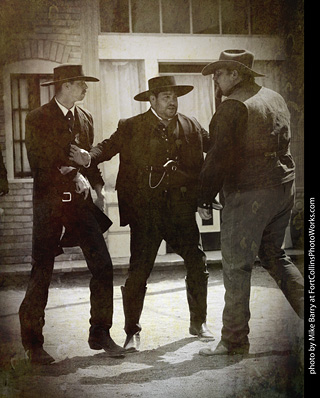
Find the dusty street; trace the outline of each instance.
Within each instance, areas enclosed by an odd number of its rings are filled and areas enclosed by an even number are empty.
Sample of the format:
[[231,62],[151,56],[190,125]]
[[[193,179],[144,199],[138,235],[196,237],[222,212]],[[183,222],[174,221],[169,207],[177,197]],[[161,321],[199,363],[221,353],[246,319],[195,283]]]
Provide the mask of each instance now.
[[[93,397],[114,398],[123,397],[168,398],[250,398],[303,398],[303,323],[296,315],[270,276],[259,266],[255,266],[252,278],[250,352],[247,357],[237,356],[203,357],[198,354],[199,349],[210,343],[202,342],[188,334],[189,318],[185,288],[183,266],[154,271],[150,277],[142,318],[141,353],[128,354],[124,359],[110,359],[101,351],[91,351],[87,343],[89,323],[89,303],[88,274],[74,275],[69,273],[65,278],[56,276],[51,285],[46,313],[45,338],[45,348],[57,361],[51,365],[40,368],[31,368],[23,359],[23,351],[20,341],[19,330],[18,309],[24,295],[24,281],[18,286],[3,287],[0,292],[1,311],[0,320],[2,370],[0,382],[0,396],[8,398],[49,398],[53,397],[82,398]],[[211,265],[208,298],[208,326],[217,338],[212,345],[219,343],[224,292],[221,267]],[[118,344],[123,344],[125,337],[123,329],[124,321],[120,288],[125,279],[125,272],[119,269],[115,276],[114,301],[114,324],[110,333]]]

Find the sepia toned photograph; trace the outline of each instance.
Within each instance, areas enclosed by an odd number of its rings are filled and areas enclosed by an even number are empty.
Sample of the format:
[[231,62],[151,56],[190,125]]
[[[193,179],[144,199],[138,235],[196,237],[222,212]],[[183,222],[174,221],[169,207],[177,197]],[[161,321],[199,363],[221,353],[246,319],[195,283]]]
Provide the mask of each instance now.
[[304,0],[0,0],[0,398],[165,398],[305,398],[305,384],[314,384],[317,373],[315,239],[316,220],[315,197],[305,196],[304,119]]

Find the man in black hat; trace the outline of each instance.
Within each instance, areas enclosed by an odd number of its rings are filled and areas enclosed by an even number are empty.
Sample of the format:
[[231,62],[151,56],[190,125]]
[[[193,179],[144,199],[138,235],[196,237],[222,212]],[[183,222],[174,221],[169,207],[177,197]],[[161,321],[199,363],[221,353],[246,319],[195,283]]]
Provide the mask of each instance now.
[[127,337],[124,346],[127,350],[133,351],[138,349],[141,327],[139,323],[145,296],[147,280],[152,270],[159,247],[163,239],[184,259],[187,272],[186,280],[187,296],[190,312],[190,333],[204,339],[214,339],[206,324],[208,270],[206,266],[206,257],[199,245],[199,232],[195,217],[197,206],[197,178],[203,162],[203,136],[207,139],[207,133],[197,122],[177,112],[178,104],[178,97],[186,94],[192,90],[194,86],[176,85],[174,77],[166,76],[149,79],[149,89],[133,97],[138,101],[150,101],[151,107],[147,112],[120,122],[117,130],[112,136],[93,148],[87,156],[81,155],[76,147],[72,151],[72,158],[80,164],[86,164],[90,158],[93,165],[110,159],[120,153],[120,164],[116,185],[119,206],[121,227],[129,224],[131,231],[131,252],[129,274],[122,291],[125,320],[125,330]]
[[[113,308],[113,265],[103,235],[112,223],[93,202],[90,193],[90,185],[97,191],[98,204],[102,209],[103,197],[101,192],[103,180],[97,167],[88,168],[80,167],[69,160],[70,145],[74,143],[80,150],[90,150],[93,142],[93,120],[90,113],[74,103],[83,100],[87,89],[86,81],[97,82],[96,78],[84,75],[81,65],[62,65],[54,69],[54,80],[42,85],[55,85],[55,97],[48,103],[30,112],[26,118],[26,144],[28,157],[34,180],[33,195],[33,226],[32,271],[26,294],[19,311],[22,342],[32,363],[47,364],[55,361],[43,348],[44,338],[42,333],[45,315],[44,311],[47,303],[49,285],[51,280],[55,256],[62,253],[62,246],[80,246],[92,275],[90,286],[91,312],[89,342],[90,347],[95,350],[103,349],[112,357],[122,356],[125,350],[114,342],[110,336],[109,330],[112,326]],[[61,240],[63,228],[65,232]]]
[[294,200],[294,189],[295,167],[290,151],[290,115],[283,97],[272,90],[256,85],[254,78],[262,75],[252,70],[254,55],[246,50],[228,50],[221,53],[220,60],[207,65],[202,71],[203,75],[213,74],[216,90],[222,96],[227,97],[219,106],[210,123],[210,135],[212,142],[200,174],[200,194],[198,204],[198,211],[203,220],[211,217],[212,200],[222,188],[225,201],[222,214],[221,237],[221,245],[225,292],[225,302],[221,340],[215,350],[204,348],[199,353],[207,356],[221,354],[247,353],[249,349],[249,342],[248,338],[250,313],[249,308],[251,271],[256,257],[260,258],[262,265],[275,280],[299,317],[303,318],[304,310],[304,284],[302,276],[282,247]]

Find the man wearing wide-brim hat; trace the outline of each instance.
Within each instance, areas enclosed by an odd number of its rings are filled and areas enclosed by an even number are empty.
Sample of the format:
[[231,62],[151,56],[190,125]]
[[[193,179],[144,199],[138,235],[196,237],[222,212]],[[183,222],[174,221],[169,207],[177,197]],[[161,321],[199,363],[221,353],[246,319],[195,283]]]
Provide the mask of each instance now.
[[[32,271],[25,297],[19,309],[22,342],[31,362],[38,364],[49,364],[55,359],[43,349],[44,339],[43,330],[49,286],[53,269],[55,256],[63,252],[62,246],[80,246],[92,275],[90,283],[90,293],[91,309],[89,343],[91,348],[97,350],[105,350],[109,356],[123,356],[125,350],[114,343],[108,330],[112,327],[113,307],[113,271],[112,262],[102,233],[111,226],[111,220],[93,203],[90,193],[90,184],[96,191],[100,208],[102,208],[103,198],[101,192],[104,182],[97,167],[86,168],[78,166],[69,159],[70,145],[75,145],[81,150],[90,150],[94,137],[92,114],[74,103],[82,101],[88,88],[86,82],[98,82],[97,78],[85,75],[81,65],[68,65],[55,67],[53,80],[43,83],[44,86],[55,85],[55,96],[50,102],[30,112],[26,118],[26,145],[28,157],[34,181],[33,194],[33,226]],[[64,227],[66,232],[60,239]]]
[[202,71],[203,75],[213,74],[216,91],[226,98],[219,106],[210,123],[210,134],[212,138],[212,146],[209,150],[200,174],[200,193],[198,201],[198,212],[203,219],[210,219],[211,199],[222,189],[225,202],[222,212],[221,245],[225,292],[225,306],[223,312],[223,324],[220,341],[215,349],[203,348],[199,353],[206,356],[224,354],[246,354],[249,350],[249,326],[250,312],[249,308],[251,271],[256,257],[259,256],[262,265],[275,280],[298,316],[303,318],[304,310],[304,285],[302,276],[282,247],[294,200],[294,191],[295,167],[290,151],[290,116],[286,103],[280,94],[255,84],[255,78],[263,75],[253,70],[254,55],[246,50],[226,50],[221,53],[219,60],[209,64]]
[[199,232],[195,218],[198,174],[203,163],[203,137],[207,145],[207,133],[197,121],[177,112],[178,104],[178,97],[185,95],[192,90],[193,86],[176,84],[174,76],[162,76],[149,79],[149,88],[133,97],[138,101],[150,101],[151,108],[146,112],[120,122],[116,132],[91,150],[89,158],[79,156],[76,149],[73,154],[74,158],[85,164],[90,157],[93,165],[110,159],[120,153],[120,164],[116,185],[119,206],[121,227],[129,224],[131,231],[131,251],[129,275],[122,290],[125,319],[125,331],[127,335],[124,347],[131,351],[138,349],[141,328],[140,317],[144,303],[147,281],[152,270],[159,247],[163,239],[184,259],[187,272],[186,281],[187,297],[190,313],[190,333],[204,339],[214,339],[206,324],[207,296],[207,284],[208,276],[205,255],[199,246]]

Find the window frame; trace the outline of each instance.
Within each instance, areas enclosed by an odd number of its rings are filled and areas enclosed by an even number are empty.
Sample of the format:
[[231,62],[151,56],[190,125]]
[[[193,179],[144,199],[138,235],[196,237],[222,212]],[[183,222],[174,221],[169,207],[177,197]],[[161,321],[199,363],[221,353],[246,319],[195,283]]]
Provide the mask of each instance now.
[[[128,26],[129,32],[114,32],[116,31],[106,32],[101,30],[101,15],[99,12],[99,35],[108,35],[113,34],[126,35],[130,34],[135,35],[196,35],[204,36],[206,35],[213,36],[222,36],[220,35],[230,36],[230,33],[223,33],[223,25],[222,4],[223,0],[218,0],[218,9],[219,33],[194,33],[193,24],[193,2],[198,0],[189,0],[189,9],[190,31],[189,33],[169,33],[163,32],[163,21],[162,4],[162,0],[158,0],[159,2],[159,18],[160,28],[159,32],[154,33],[144,32],[133,32],[132,15],[132,0],[128,0]],[[276,36],[280,34],[279,30],[273,34],[267,33],[256,33],[256,34],[252,32],[252,17],[253,19],[252,10],[252,5],[254,0],[246,0],[246,8],[247,20],[245,21],[248,30],[247,33],[236,33],[231,35],[238,36]],[[100,3],[99,5],[99,11],[101,8]],[[284,7],[284,2],[281,6]]]
[[[24,126],[23,125],[24,121],[23,114],[26,114],[41,105],[41,86],[40,88],[41,81],[48,81],[54,77],[52,73],[48,74],[28,73],[11,73],[10,76],[12,122],[12,144],[13,142],[12,151],[13,159],[14,177],[15,179],[28,178],[32,178],[32,173],[29,165],[29,170],[24,170],[25,162],[29,164],[27,154],[25,142],[25,136],[23,137]],[[27,92],[25,94],[27,98],[27,107],[24,107],[21,103],[22,92],[21,89],[21,83],[24,79],[26,80]],[[34,100],[34,104],[30,104],[31,95],[30,88],[33,83],[37,85],[36,99]],[[20,159],[17,159],[16,145],[18,146],[20,154]],[[18,113],[18,123],[15,122],[15,113]],[[47,88],[48,92],[48,96],[50,99],[50,86]],[[16,96],[17,106],[14,103],[14,93]],[[14,87],[16,81],[16,85],[17,93],[14,92]],[[17,126],[18,131],[14,130]]]
[[15,177],[14,172],[13,149],[13,131],[12,116],[11,93],[11,74],[28,74],[49,75],[53,75],[53,69],[61,64],[54,61],[27,59],[29,60],[24,60],[5,65],[3,69],[3,83],[4,105],[4,117],[5,151],[7,174],[9,183],[23,183],[32,181],[32,177]]

